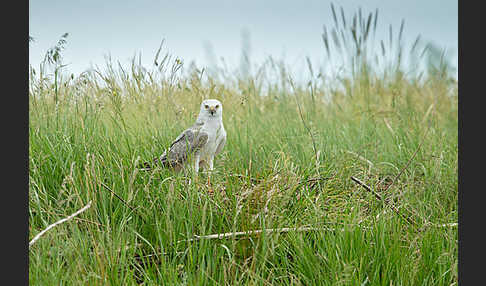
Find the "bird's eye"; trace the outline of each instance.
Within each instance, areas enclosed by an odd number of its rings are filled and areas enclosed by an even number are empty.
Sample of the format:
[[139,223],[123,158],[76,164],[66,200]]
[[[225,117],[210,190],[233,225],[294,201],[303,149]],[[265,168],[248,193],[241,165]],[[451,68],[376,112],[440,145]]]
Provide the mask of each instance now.
[[219,108],[219,105],[216,105],[215,107],[216,109]]
[[208,109],[210,107],[207,105],[205,105],[205,108]]

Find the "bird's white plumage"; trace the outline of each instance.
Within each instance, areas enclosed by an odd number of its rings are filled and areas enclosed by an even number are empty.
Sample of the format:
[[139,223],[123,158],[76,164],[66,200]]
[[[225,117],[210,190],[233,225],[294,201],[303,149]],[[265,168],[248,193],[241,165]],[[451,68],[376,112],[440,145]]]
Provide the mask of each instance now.
[[197,173],[201,162],[209,168],[209,170],[213,170],[214,158],[218,153],[220,153],[226,142],[226,131],[225,131],[222,119],[222,105],[220,101],[213,99],[209,99],[202,102],[200,111],[197,122],[202,122],[203,124],[200,131],[207,134],[208,138],[206,142],[195,155],[193,164]]

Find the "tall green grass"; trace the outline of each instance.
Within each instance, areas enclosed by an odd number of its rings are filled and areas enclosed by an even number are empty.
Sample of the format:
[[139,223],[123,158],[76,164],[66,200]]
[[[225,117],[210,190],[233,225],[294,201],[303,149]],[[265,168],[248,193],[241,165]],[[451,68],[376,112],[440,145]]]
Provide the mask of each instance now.
[[[334,77],[315,73],[309,61],[310,81],[294,82],[284,63],[271,59],[244,77],[218,70],[216,76],[196,67],[185,67],[183,61],[163,52],[163,46],[157,51],[153,68],[142,67],[134,57],[129,70],[107,57],[106,66],[71,77],[65,72],[60,54],[52,61],[52,52],[40,68],[31,68],[29,84],[29,226],[31,238],[52,223],[71,214],[92,200],[92,207],[77,217],[48,231],[29,249],[29,280],[32,285],[408,285],[457,285],[457,228],[437,226],[457,221],[457,84],[442,61],[430,62],[424,73],[409,73],[393,58],[387,69],[379,71],[372,62],[381,52],[374,53],[365,37],[376,29],[377,11],[364,18],[359,10],[349,22],[332,7],[335,16],[334,31],[349,48],[329,57],[356,58],[344,65],[351,73]],[[200,103],[203,98],[218,98],[224,105],[223,119],[228,135],[227,146],[217,158],[211,181],[214,193],[210,194],[203,172],[196,181],[167,170],[139,172],[136,165],[161,153],[179,133],[196,119]],[[300,226],[317,227],[318,231],[263,234],[210,240],[189,240],[197,235]],[[382,202],[351,180],[351,176],[357,177],[383,197]],[[323,34],[325,46],[332,45],[332,39]],[[268,74],[278,74],[278,80],[270,80]],[[52,51],[62,52],[63,42]],[[403,217],[410,217],[416,224],[409,224]],[[398,207],[400,215],[393,211],[390,204]]]

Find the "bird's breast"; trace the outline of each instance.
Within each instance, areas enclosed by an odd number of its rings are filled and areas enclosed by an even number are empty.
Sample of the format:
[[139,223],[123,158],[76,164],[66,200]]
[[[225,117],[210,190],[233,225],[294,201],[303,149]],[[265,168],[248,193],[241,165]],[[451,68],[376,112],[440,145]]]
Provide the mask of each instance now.
[[208,134],[208,140],[206,144],[201,148],[200,154],[204,157],[208,157],[212,156],[215,152],[217,148],[218,144],[222,137],[224,132],[224,128],[223,128],[222,124],[205,124],[205,125],[202,129],[204,132]]

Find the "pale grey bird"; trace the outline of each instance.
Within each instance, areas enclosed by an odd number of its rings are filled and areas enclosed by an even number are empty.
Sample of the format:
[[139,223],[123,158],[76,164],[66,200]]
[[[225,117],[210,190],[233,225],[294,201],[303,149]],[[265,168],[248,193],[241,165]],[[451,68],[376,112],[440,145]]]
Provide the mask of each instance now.
[[197,120],[192,126],[184,131],[173,141],[168,149],[159,157],[154,159],[152,164],[145,161],[143,170],[147,170],[152,168],[153,163],[155,163],[163,167],[170,167],[178,171],[188,164],[193,167],[196,173],[202,168],[209,169],[211,172],[214,168],[214,157],[221,152],[226,142],[226,132],[223,125],[222,116],[223,108],[221,102],[215,99],[207,99],[202,102]]

